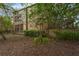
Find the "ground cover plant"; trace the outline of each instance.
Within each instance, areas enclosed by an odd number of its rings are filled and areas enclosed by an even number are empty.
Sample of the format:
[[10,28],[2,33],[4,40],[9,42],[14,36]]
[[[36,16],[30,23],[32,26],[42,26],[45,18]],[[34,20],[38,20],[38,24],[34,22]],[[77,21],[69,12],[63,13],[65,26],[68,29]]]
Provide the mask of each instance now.
[[33,42],[36,44],[44,44],[48,43],[48,39],[47,34],[43,31],[31,30],[26,31],[28,30],[24,31],[24,35],[27,36],[32,37],[33,38]]
[[63,30],[55,32],[56,34],[57,39],[60,40],[64,40],[75,41],[79,41],[79,31],[75,31],[67,30]]

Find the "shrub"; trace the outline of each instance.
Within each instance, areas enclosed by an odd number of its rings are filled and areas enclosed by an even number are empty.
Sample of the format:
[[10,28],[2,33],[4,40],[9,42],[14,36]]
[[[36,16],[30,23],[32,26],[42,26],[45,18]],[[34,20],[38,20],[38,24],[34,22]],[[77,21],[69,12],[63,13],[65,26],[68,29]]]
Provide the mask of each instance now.
[[27,30],[25,31],[24,32],[25,36],[36,37],[39,35],[39,31],[31,30]]
[[69,40],[74,41],[79,40],[79,32],[71,31],[65,31],[67,30],[63,31],[55,32],[57,37],[57,39],[62,40]]
[[29,31],[24,31],[25,36],[36,37],[37,37],[41,35],[44,37],[46,37],[47,36],[43,30],[40,34],[40,31],[34,30],[27,30]]
[[35,38],[34,37],[33,42],[36,44],[47,44],[48,43],[48,39],[49,38],[40,36]]

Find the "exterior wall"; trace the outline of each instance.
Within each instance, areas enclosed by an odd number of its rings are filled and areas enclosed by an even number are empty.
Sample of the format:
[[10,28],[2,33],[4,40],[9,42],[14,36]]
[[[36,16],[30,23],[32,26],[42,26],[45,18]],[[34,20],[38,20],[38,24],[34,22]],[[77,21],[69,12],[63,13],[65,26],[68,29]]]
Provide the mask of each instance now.
[[[35,26],[35,23],[33,21],[31,21],[32,19],[30,19],[29,15],[31,12],[32,9],[33,9],[33,6],[32,7],[25,8],[16,12],[16,14],[14,14],[14,16],[13,16],[14,31],[19,31],[20,32],[22,30],[23,31],[26,30],[26,28],[28,28],[28,30],[37,30],[37,27]],[[26,20],[28,21],[26,22]],[[22,27],[23,29],[21,29]],[[34,19],[35,17],[33,19]],[[27,10],[27,11],[26,10]],[[28,14],[27,14],[28,13]],[[21,30],[20,29],[21,29]]]
[[[29,30],[40,30],[41,25],[39,23],[37,26],[33,20],[37,20],[38,17],[39,19],[39,15],[36,15],[31,18],[29,18],[29,15],[28,17],[28,26]],[[44,30],[48,28],[48,24],[47,23],[43,23],[45,24],[42,24],[42,30]],[[35,6],[30,7],[32,8],[28,8],[28,15],[30,14],[31,14],[32,9],[33,10]]]
[[20,11],[19,11],[15,14],[14,14],[13,18],[14,30],[15,31],[20,31],[18,32],[26,30],[26,10],[25,9]]
[[23,29],[23,24],[18,24],[20,25],[15,25],[15,31],[17,32],[21,32]]
[[35,18],[30,19],[29,14],[31,14],[31,10],[34,8],[32,7],[27,9],[28,15],[28,29],[31,30],[37,30],[37,29],[35,25],[34,21],[31,20]]

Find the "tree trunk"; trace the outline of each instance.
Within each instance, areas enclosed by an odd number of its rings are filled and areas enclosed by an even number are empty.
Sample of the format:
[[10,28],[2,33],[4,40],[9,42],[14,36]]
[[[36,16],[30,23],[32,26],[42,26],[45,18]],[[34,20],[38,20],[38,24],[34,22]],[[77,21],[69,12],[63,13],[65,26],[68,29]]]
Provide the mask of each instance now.
[[28,30],[28,11],[26,7],[26,30]]
[[6,38],[3,33],[0,33],[0,34],[5,41],[6,39]]

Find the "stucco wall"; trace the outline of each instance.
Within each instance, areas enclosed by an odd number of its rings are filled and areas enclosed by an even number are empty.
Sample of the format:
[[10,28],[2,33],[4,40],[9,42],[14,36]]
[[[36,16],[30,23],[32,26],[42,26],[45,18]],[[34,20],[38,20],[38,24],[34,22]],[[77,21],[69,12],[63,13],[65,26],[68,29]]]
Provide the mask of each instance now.
[[[18,25],[23,24],[23,30],[26,30],[26,10],[24,9],[25,10],[18,11],[15,16],[15,13],[13,17],[13,22],[14,26]],[[19,17],[19,18],[15,18],[15,17]],[[21,16],[19,16],[19,15],[20,15]],[[16,20],[18,21],[15,21]]]
[[31,9],[32,11],[33,7],[29,8],[28,7],[27,13],[28,11],[28,29],[31,30],[37,30],[36,26],[35,25],[34,21],[32,21],[35,17],[34,18],[30,18],[29,16],[31,13]]
[[[14,20],[15,20],[15,18],[16,16],[21,15],[20,19],[21,21],[18,21],[16,22],[14,21],[14,27],[15,25],[23,24],[23,30],[26,30],[26,25],[27,25],[26,23],[26,19],[28,20],[28,30],[37,30],[37,28],[35,24],[34,21],[31,20],[34,19],[35,17],[34,18],[30,19],[29,15],[31,13],[31,11],[33,9],[33,7],[29,7],[29,8],[27,8],[27,12],[26,12],[26,8],[25,8],[17,12],[17,14],[16,15],[14,14],[13,18],[14,17]],[[17,18],[16,20],[18,20]],[[27,16],[26,15],[27,14]],[[28,17],[26,18],[26,17]]]

